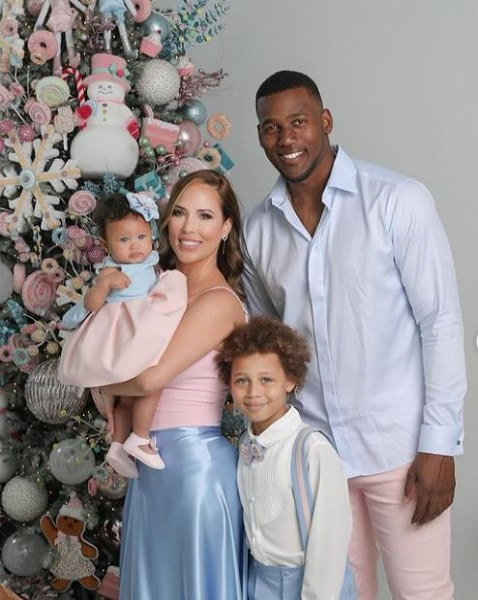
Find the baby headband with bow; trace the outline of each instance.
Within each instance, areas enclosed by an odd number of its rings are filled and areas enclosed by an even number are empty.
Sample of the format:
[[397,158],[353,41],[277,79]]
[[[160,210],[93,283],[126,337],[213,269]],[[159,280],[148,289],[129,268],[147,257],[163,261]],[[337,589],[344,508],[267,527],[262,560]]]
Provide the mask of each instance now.
[[147,222],[159,218],[159,213],[158,208],[155,202],[148,194],[140,192],[127,192],[125,195],[131,210],[142,215]]

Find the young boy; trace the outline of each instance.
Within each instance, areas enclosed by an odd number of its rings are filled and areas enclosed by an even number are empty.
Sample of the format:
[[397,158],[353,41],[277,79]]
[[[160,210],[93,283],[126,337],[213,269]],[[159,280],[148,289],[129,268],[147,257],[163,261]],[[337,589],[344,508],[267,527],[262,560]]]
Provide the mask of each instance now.
[[307,428],[296,409],[288,404],[288,395],[303,385],[310,356],[306,343],[299,334],[279,321],[268,317],[254,317],[250,322],[235,329],[225,341],[217,359],[220,376],[229,386],[235,404],[249,422],[247,432],[241,441],[238,469],[238,485],[243,510],[248,545],[251,553],[248,587],[248,600],[339,600],[342,588],[351,526],[351,515],[346,480],[339,458],[327,439],[320,432],[313,432],[306,438],[304,475],[310,483],[312,506],[307,541],[303,544],[292,482],[291,461],[295,460],[295,440],[300,430]]

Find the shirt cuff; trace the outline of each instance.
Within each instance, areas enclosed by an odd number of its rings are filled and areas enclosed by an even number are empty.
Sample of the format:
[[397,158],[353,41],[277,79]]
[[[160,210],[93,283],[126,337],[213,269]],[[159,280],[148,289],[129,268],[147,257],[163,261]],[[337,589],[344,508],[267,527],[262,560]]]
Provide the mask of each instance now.
[[463,441],[464,435],[463,428],[459,426],[442,426],[423,424],[420,430],[418,452],[443,455],[446,456],[455,456],[463,454]]

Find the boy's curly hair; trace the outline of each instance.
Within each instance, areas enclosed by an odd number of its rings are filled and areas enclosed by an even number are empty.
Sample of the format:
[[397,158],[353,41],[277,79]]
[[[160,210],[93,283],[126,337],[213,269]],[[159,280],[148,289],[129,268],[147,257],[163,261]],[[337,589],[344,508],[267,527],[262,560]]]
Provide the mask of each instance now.
[[304,383],[311,355],[305,338],[296,331],[279,320],[266,316],[258,316],[250,319],[248,323],[239,326],[233,330],[223,343],[222,348],[216,358],[216,362],[220,378],[229,386],[232,366],[234,359],[256,353],[265,354],[271,353],[277,355],[287,376],[295,382],[296,386],[301,387]]

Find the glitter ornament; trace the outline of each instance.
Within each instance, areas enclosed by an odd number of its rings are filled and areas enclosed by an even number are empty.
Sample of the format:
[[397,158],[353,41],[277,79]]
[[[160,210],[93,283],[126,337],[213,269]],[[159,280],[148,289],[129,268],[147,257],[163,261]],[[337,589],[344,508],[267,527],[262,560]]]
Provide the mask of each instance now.
[[28,522],[34,520],[45,511],[48,501],[48,495],[46,490],[43,485],[33,480],[23,476],[16,476],[5,484],[2,493],[1,499],[4,512],[11,518],[20,522]]
[[49,465],[51,472],[56,479],[62,483],[68,485],[76,485],[85,481],[90,477],[95,464],[95,458],[93,452],[85,441],[82,438],[64,439],[54,446],[49,457]]
[[104,496],[111,499],[122,499],[126,494],[129,480],[116,473],[115,471],[106,465],[103,465],[95,469],[94,476],[96,482],[97,490]]
[[43,559],[48,550],[48,546],[42,537],[36,533],[28,531],[18,531],[9,536],[5,542],[2,549],[2,560],[6,568],[13,574],[22,577],[29,577],[39,572],[42,568]]
[[145,102],[151,105],[163,105],[169,103],[178,95],[180,86],[180,77],[176,68],[167,61],[160,59],[152,59],[147,62],[141,71],[136,83],[136,91],[140,98]]
[[43,422],[51,424],[60,424],[65,423],[84,409],[88,393],[82,388],[61,383],[58,378],[58,371],[59,359],[50,359],[39,364],[28,377],[25,386],[25,399],[28,408],[37,419]]

